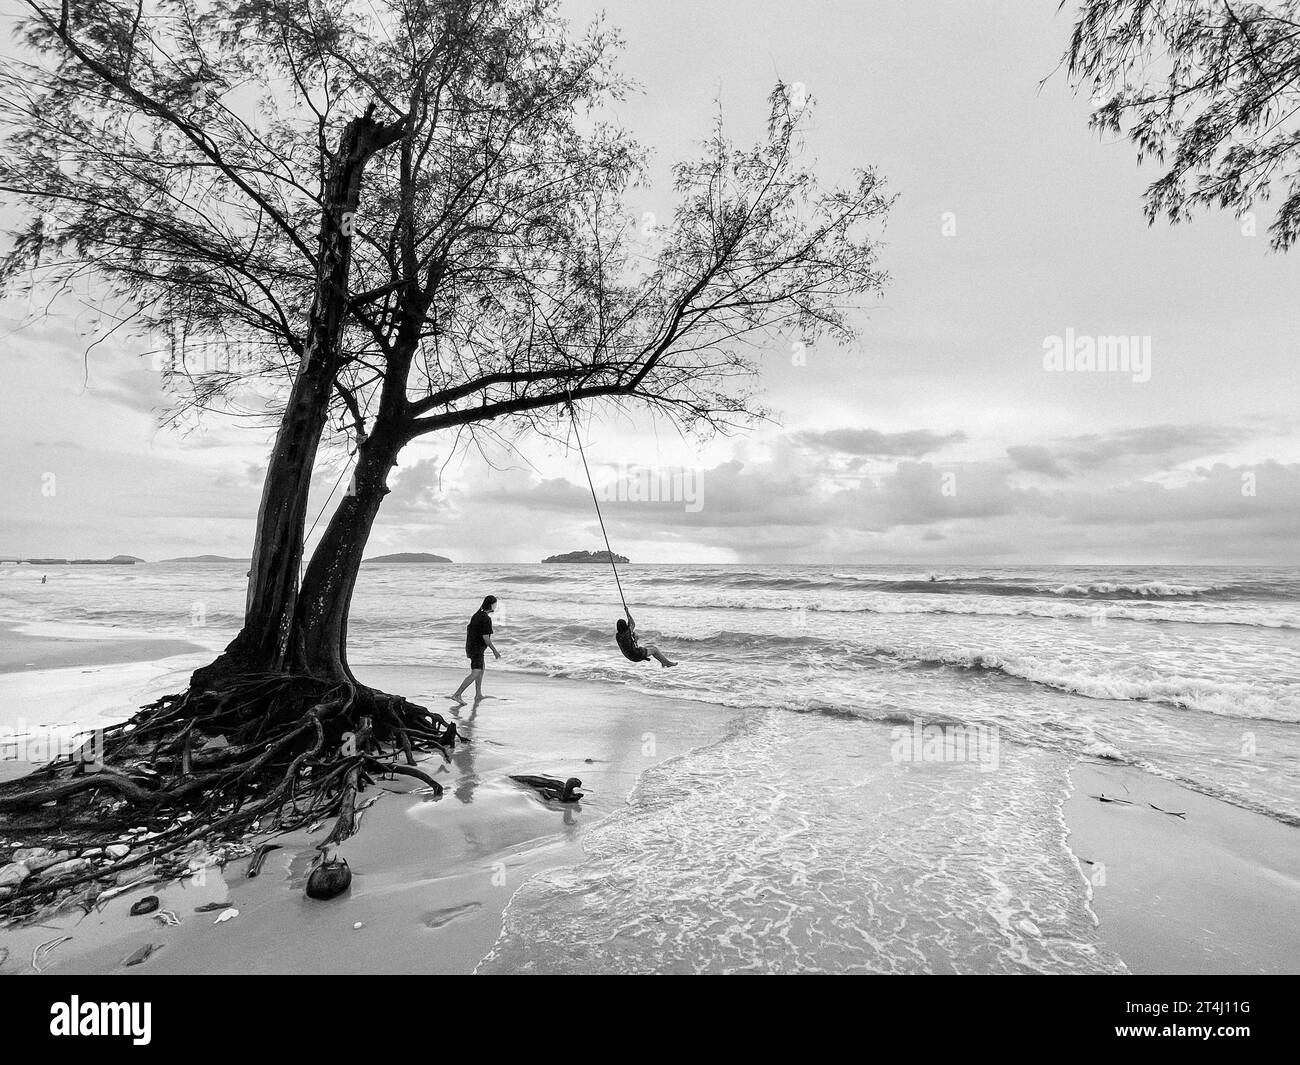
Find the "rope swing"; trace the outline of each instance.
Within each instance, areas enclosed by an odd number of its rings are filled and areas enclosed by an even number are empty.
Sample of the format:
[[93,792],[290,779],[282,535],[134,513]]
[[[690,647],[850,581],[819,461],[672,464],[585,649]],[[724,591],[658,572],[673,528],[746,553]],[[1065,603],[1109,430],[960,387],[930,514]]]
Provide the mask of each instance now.
[[566,404],[572,421],[574,433],[603,537],[609,559],[625,614],[630,620],[631,616],[623,591],[613,553],[606,529],[583,446],[580,428],[577,421],[575,408],[570,392],[566,389]]

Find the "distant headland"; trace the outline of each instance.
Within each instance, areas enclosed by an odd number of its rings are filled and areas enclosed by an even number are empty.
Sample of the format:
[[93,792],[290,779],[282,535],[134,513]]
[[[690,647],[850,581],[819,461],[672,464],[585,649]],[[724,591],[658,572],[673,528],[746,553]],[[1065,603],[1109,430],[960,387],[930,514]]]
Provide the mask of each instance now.
[[608,551],[574,551],[568,553],[553,555],[542,560],[543,564],[550,563],[604,563],[629,564],[630,560],[626,557],[618,554],[612,554]]
[[436,564],[450,564],[453,560],[440,555],[423,552],[401,552],[368,558],[365,563]]
[[168,558],[159,561],[167,563],[236,563],[247,564],[251,562],[251,558],[235,558],[211,554],[203,554],[199,555]]

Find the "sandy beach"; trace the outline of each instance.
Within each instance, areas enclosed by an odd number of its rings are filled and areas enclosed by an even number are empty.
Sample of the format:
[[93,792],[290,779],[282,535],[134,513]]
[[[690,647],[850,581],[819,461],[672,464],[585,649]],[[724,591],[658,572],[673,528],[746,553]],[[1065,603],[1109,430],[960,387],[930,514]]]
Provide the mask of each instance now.
[[[409,780],[383,781],[364,796],[378,798],[364,813],[361,831],[338,848],[355,875],[347,896],[330,904],[310,901],[301,891],[315,851],[313,837],[304,832],[275,837],[281,848],[270,854],[258,878],[246,877],[247,858],[180,883],[150,885],[125,893],[89,915],[69,914],[43,924],[0,933],[0,945],[7,949],[0,973],[30,972],[35,948],[66,935],[72,937],[50,952],[41,971],[57,973],[470,973],[492,947],[510,896],[530,875],[551,865],[579,862],[583,830],[621,806],[644,769],[707,741],[724,727],[728,712],[702,703],[643,696],[609,685],[569,682],[522,674],[490,673],[487,698],[454,714],[471,741],[459,747],[449,765],[436,755],[421,762],[447,789],[439,800],[419,793]],[[443,698],[463,676],[457,670],[370,667],[361,671],[366,680],[391,690],[402,690],[442,713],[452,704]],[[62,640],[39,655],[47,670],[5,673],[4,710],[38,698],[63,652],[80,662],[75,640]],[[581,777],[586,795],[580,803],[560,806],[509,780],[511,773]],[[171,926],[127,913],[133,901],[153,893],[181,922]],[[134,688],[133,663],[106,668],[100,680],[118,691]],[[178,677],[205,658],[188,654],[163,660],[164,678]],[[216,925],[216,913],[195,914],[195,906],[229,900],[239,917]],[[143,965],[125,968],[123,960],[147,943],[162,947]],[[172,649],[161,642],[148,649],[152,654]]]
[[[469,739],[446,765],[437,755],[422,762],[447,789],[437,801],[403,778],[370,788],[361,831],[338,848],[355,874],[349,894],[331,903],[312,902],[301,892],[315,849],[307,831],[280,836],[259,877],[247,877],[247,857],[177,883],[142,885],[83,915],[80,911],[0,934],[0,973],[32,973],[36,948],[60,940],[40,958],[40,971],[57,973],[472,973],[497,940],[506,906],[519,887],[540,871],[584,862],[583,836],[594,824],[620,810],[645,770],[721,737],[735,712],[708,703],[646,695],[612,684],[491,671],[483,704],[455,713]],[[1293,828],[1126,767],[1082,762],[1073,773],[1073,793],[1065,804],[1069,843],[1089,884],[1101,942],[1134,973],[1241,973],[1294,971],[1300,936],[1291,918],[1300,895],[1300,861]],[[18,708],[53,705],[49,718],[85,720],[70,710],[88,689],[100,691],[97,713],[105,720],[119,715],[133,697],[163,692],[206,658],[203,649],[129,637],[80,640],[8,631],[0,692],[5,724]],[[359,670],[366,680],[445,711],[450,704],[442,697],[462,676],[456,669],[374,666]],[[581,777],[588,795],[576,806],[550,804],[508,778],[518,772]],[[128,915],[132,902],[153,893],[180,923]],[[226,901],[239,915],[225,922],[195,908]],[[146,944],[161,948],[139,966],[125,967],[124,960]],[[700,869],[702,879],[726,880],[727,869]]]
[[[1134,768],[1088,762],[1080,764],[1073,773],[1074,791],[1066,805],[1070,844],[1093,888],[1093,904],[1103,936],[1134,973],[1250,974],[1255,973],[1295,973],[1300,962],[1300,927],[1294,919],[1300,907],[1300,830],[1244,809],[1208,797]],[[1101,802],[1097,796],[1123,801]]]

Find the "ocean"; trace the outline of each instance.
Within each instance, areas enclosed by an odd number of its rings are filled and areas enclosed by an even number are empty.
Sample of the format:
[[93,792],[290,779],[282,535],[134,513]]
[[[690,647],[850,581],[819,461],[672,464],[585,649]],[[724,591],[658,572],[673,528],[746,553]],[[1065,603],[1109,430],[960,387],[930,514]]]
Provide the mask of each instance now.
[[[1001,567],[629,565],[620,572],[641,636],[683,663],[675,670],[625,662],[612,640],[620,605],[609,568],[589,565],[375,565],[363,567],[350,622],[351,662],[463,666],[464,624],[485,593],[501,597],[495,624],[503,660],[489,663],[488,691],[512,670],[599,681],[722,705],[734,711],[724,737],[645,772],[627,806],[586,833],[584,862],[535,876],[512,899],[502,936],[480,971],[716,971],[743,968],[756,939],[779,937],[788,970],[953,971],[954,957],[974,971],[1123,972],[1123,963],[1099,945],[1086,870],[1069,848],[1063,813],[1073,764],[1085,757],[1132,765],[1293,826],[1300,818],[1300,569],[1252,567]],[[243,565],[214,563],[47,568],[0,566],[0,618],[109,627],[221,646],[235,633],[244,599]],[[726,879],[699,876],[726,856]]]

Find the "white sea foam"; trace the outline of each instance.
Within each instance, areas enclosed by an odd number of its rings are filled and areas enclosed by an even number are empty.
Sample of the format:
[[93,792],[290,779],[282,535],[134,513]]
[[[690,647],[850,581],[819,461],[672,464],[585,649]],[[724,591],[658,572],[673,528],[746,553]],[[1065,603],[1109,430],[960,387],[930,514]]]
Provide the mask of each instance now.
[[754,715],[729,737],[645,773],[625,812],[605,820],[585,837],[586,860],[576,867],[549,870],[525,884],[511,900],[500,937],[478,972],[595,973],[673,972],[1118,973],[1125,966],[1101,946],[1065,837],[1057,799],[1067,785],[1070,759],[1049,752],[1017,749],[997,773],[971,766],[892,763],[888,728],[829,718],[807,722],[792,746],[782,714]]
[[1096,582],[1084,584],[1064,584],[1051,590],[1053,595],[1127,595],[1131,596],[1163,598],[1196,596],[1213,590],[1214,586],[1181,585],[1157,581],[1150,581],[1134,584],[1125,584],[1109,582]]

